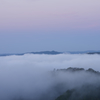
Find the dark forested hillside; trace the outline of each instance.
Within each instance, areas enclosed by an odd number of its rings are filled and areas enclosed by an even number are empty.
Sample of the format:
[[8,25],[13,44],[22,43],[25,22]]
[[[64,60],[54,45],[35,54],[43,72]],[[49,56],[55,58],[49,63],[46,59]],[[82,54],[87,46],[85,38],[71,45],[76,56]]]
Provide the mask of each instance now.
[[[64,93],[55,99],[56,100],[100,100],[100,83],[98,80],[98,83],[93,82],[96,84],[88,83],[90,84],[84,84],[81,86],[68,90]],[[97,76],[98,78],[100,76],[100,72],[94,70],[90,68],[87,70],[82,69],[84,68],[71,68],[71,67],[67,69],[60,69],[57,71],[64,71],[69,72],[67,71],[74,72],[78,72],[83,71],[84,72],[93,74]],[[92,79],[91,76],[90,78]]]

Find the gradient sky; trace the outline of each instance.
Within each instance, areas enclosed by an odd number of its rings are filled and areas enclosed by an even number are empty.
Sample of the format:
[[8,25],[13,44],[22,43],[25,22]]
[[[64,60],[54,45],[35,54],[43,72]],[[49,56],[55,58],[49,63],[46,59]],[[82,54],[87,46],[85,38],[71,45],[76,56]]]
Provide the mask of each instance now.
[[40,51],[50,50],[65,51],[75,51],[94,50],[100,50],[100,44],[99,46],[100,40],[100,0],[0,0],[0,53],[19,53],[23,52]]

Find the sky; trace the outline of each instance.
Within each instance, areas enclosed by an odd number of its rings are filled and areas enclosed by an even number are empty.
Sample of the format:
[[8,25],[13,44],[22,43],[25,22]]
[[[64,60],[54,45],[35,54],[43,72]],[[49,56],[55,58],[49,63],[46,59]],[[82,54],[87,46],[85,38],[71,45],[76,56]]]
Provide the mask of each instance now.
[[100,46],[99,45],[100,41],[99,36],[100,38],[100,1],[98,0],[8,0],[0,0],[0,53],[20,53],[25,52],[40,51],[44,51],[49,50],[49,51],[53,50],[60,51],[76,51],[95,50],[100,50]]

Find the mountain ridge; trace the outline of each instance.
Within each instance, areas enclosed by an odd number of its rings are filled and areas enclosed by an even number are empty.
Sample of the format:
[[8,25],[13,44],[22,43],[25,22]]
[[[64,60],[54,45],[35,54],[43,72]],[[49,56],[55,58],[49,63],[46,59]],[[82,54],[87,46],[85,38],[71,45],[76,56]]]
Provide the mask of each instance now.
[[100,51],[79,51],[73,52],[75,51],[71,52],[70,51],[68,52],[60,52],[56,51],[52,50],[54,51],[43,51],[37,52],[33,52],[19,53],[8,53],[0,54],[0,56],[6,56],[19,55],[17,56],[28,54],[46,54],[51,55],[64,54],[100,54]]

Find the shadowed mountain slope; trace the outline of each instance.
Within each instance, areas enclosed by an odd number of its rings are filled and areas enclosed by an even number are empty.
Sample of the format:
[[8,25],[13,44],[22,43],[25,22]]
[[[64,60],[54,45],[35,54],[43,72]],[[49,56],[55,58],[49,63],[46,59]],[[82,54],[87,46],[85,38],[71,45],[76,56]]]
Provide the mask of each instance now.
[[[84,84],[81,86],[68,90],[64,93],[55,99],[56,100],[100,100],[100,83],[98,80],[98,83],[94,84],[90,83],[88,84]],[[71,68],[71,67],[67,69],[58,69],[57,71],[72,72],[72,73],[81,72],[85,72],[90,74],[91,73],[93,75],[97,75],[95,76],[100,77],[100,72],[94,70],[90,68],[87,70],[82,69],[84,68]]]

